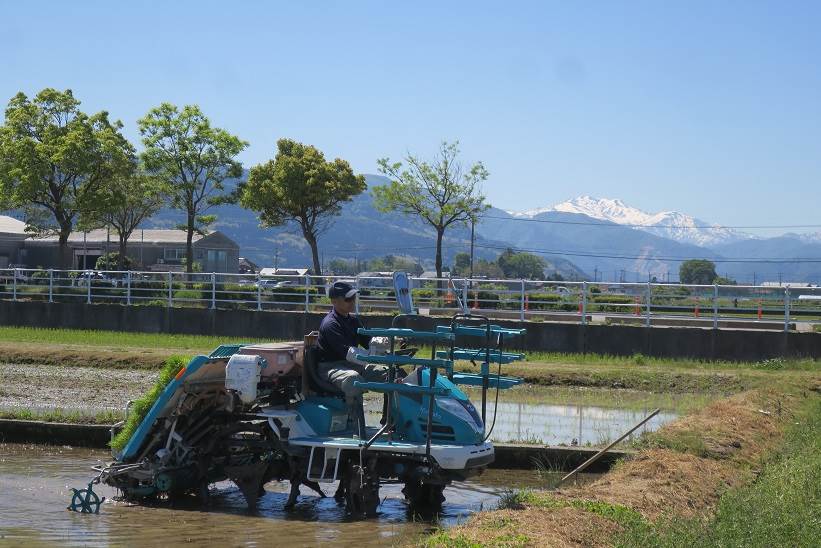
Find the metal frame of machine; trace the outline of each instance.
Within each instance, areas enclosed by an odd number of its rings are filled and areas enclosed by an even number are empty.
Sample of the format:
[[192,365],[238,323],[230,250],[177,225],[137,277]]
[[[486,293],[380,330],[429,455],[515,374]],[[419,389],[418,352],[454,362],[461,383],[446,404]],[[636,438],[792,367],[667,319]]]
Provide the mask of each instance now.
[[[481,472],[495,457],[486,422],[487,395],[490,389],[504,389],[520,383],[520,379],[501,376],[501,365],[524,358],[521,354],[504,351],[506,340],[524,335],[524,330],[507,329],[491,324],[487,318],[459,314],[433,332],[398,328],[359,330],[362,335],[387,337],[391,344],[385,356],[359,355],[359,359],[389,367],[387,383],[359,382],[360,389],[384,394],[384,411],[380,427],[367,427],[364,438],[351,424],[342,396],[312,387],[307,369],[315,366],[307,340],[301,367],[280,369],[272,376],[262,376],[269,363],[244,344],[222,345],[208,356],[196,356],[165,388],[113,463],[97,468],[100,480],[119,489],[130,500],[198,494],[207,501],[209,483],[229,479],[238,485],[252,509],[263,492],[263,485],[270,480],[291,480],[291,492],[285,507],[295,505],[303,484],[325,497],[320,484],[340,481],[335,496],[353,516],[366,517],[377,513],[380,483],[393,482],[404,483],[403,492],[411,505],[421,509],[437,508],[444,500],[443,489],[450,483]],[[399,352],[398,339],[430,344],[430,358],[423,358]],[[454,360],[481,361],[480,374],[454,372]],[[481,412],[477,411],[459,385],[482,387]],[[455,344],[473,339],[482,341],[477,349]],[[498,364],[498,373],[490,374],[491,364]]]

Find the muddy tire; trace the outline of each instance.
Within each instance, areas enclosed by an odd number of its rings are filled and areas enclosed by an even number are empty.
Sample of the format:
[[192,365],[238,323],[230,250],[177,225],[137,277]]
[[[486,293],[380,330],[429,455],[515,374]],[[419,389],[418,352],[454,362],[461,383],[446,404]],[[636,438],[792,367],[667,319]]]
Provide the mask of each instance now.
[[353,517],[359,519],[377,516],[377,509],[380,501],[379,496],[379,478],[366,466],[361,466],[353,461],[348,461],[344,473],[346,511]]
[[412,480],[405,483],[405,485],[402,491],[407,501],[412,508],[420,510],[439,510],[445,500],[443,493],[445,485],[430,484]]

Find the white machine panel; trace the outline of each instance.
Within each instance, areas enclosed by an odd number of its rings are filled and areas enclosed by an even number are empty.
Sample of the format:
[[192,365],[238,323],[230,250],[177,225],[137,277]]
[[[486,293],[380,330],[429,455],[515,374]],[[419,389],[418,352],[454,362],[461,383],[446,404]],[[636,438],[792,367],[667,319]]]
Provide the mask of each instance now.
[[249,403],[253,401],[257,398],[257,384],[259,383],[262,370],[267,366],[265,359],[257,355],[250,355],[234,354],[226,365],[225,386],[227,390],[233,390],[237,392],[242,403]]

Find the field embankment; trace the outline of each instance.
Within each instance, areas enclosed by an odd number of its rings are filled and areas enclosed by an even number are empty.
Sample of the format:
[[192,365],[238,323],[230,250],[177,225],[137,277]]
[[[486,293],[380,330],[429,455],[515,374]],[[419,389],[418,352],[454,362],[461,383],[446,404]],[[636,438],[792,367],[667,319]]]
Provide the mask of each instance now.
[[434,534],[422,542],[428,546],[607,546],[750,545],[809,545],[821,535],[821,455],[821,395],[821,383],[817,377],[809,382],[786,383],[779,388],[762,388],[723,399],[667,425],[642,439],[643,448],[635,458],[620,464],[596,482],[583,487],[568,487],[553,491],[522,491],[505,497],[499,510],[477,513],[460,526]]

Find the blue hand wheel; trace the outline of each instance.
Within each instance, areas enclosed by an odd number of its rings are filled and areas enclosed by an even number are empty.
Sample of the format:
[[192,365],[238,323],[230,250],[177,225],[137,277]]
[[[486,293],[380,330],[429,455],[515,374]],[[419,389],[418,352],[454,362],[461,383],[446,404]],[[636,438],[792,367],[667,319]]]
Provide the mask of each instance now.
[[92,483],[89,483],[87,489],[80,489],[80,490],[72,488],[73,494],[71,503],[66,509],[77,512],[98,514],[100,505],[105,501],[105,497],[100,498],[92,489]]

